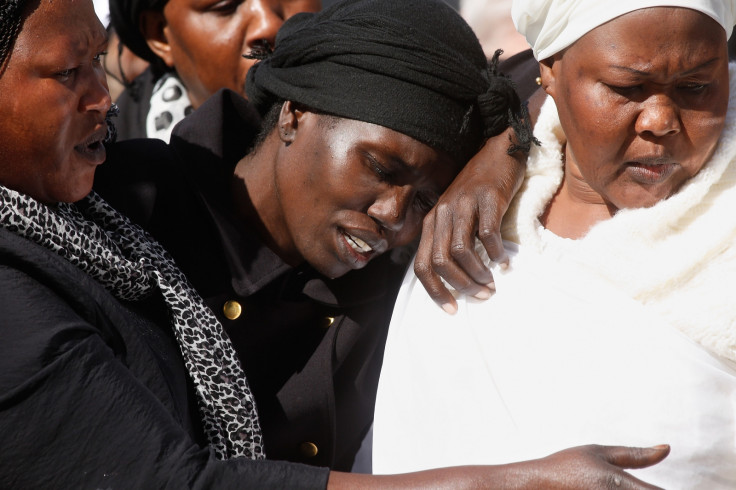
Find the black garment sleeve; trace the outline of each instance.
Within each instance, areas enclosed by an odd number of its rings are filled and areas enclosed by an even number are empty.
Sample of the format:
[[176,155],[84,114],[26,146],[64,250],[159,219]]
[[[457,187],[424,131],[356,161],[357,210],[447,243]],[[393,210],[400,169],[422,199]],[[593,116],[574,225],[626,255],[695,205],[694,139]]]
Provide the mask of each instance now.
[[[118,303],[120,310],[106,316],[105,292],[83,273],[71,278],[77,286],[69,291],[59,291],[58,287],[65,279],[45,281],[36,271],[45,271],[57,265],[54,259],[40,254],[29,271],[0,255],[0,394],[0,488],[326,488],[328,469],[271,461],[255,461],[240,459],[217,461],[213,452],[196,444],[180,419],[185,411],[177,409],[171,389],[149,350],[153,348],[138,331],[146,322],[133,320],[135,315]],[[66,296],[92,298],[75,302]],[[130,320],[125,326],[115,324],[122,319]],[[169,362],[182,362],[169,354]]]

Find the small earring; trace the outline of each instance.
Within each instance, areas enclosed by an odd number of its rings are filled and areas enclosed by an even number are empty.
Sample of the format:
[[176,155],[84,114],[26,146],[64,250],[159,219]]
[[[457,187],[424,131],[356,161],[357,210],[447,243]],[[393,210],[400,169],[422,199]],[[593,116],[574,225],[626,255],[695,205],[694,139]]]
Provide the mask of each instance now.
[[541,77],[536,77],[535,81],[538,86],[541,86],[542,85],[542,81]]

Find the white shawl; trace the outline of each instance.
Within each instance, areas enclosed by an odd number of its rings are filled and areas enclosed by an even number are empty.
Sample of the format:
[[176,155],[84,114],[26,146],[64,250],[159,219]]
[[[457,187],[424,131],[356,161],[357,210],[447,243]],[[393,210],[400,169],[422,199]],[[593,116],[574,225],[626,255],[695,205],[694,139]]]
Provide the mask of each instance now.
[[[676,194],[652,207],[620,211],[611,219],[595,225],[585,237],[570,244],[572,253],[567,253],[559,259],[608,281],[618,289],[662,316],[667,322],[715,353],[731,360],[736,360],[736,163],[736,65],[731,65],[731,92],[724,133],[710,162]],[[505,239],[542,251],[544,244],[538,219],[560,184],[563,172],[561,154],[563,137],[554,101],[550,97],[543,107],[534,133],[543,144],[531,151],[525,182],[507,214],[502,231]]]
[[409,271],[396,302],[385,351],[375,410],[373,471],[395,473],[448,465],[501,463],[538,458],[567,447],[590,443],[643,446],[670,442],[673,451],[662,464],[632,472],[647,482],[669,488],[736,488],[736,332],[736,247],[732,247],[736,232],[736,166],[731,164],[736,154],[736,113],[732,94],[724,136],[712,160],[674,196],[649,209],[627,210],[596,226],[581,240],[562,239],[543,229],[538,218],[562,181],[561,132],[554,103],[546,104],[534,131],[543,144],[531,154],[526,182],[507,215],[503,232],[520,246],[506,242],[511,261],[507,270],[492,266],[498,292],[485,302],[459,296],[459,313],[445,316]]

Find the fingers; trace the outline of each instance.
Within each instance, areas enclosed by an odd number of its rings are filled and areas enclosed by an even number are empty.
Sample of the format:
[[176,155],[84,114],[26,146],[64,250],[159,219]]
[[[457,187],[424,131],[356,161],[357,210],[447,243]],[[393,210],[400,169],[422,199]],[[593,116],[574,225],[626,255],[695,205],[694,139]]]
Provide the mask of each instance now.
[[641,480],[628,473],[624,469],[644,468],[661,462],[669,453],[669,446],[657,446],[650,448],[616,446],[586,445],[571,448],[557,452],[539,461],[542,479],[545,488],[564,489],[576,488],[595,489],[621,489],[652,490],[660,488]]
[[644,468],[658,463],[665,459],[670,451],[669,445],[661,445],[648,448],[616,446],[600,446],[601,455],[608,463],[624,468]]
[[453,296],[444,284],[439,275],[433,270],[432,259],[434,238],[433,231],[433,221],[429,215],[425,220],[419,247],[415,258],[414,267],[414,272],[432,299],[437,304],[445,311],[450,314],[454,314],[457,310],[457,304]]
[[494,290],[492,274],[476,251],[475,246],[476,236],[480,239],[492,261],[502,264],[508,264],[508,258],[504,249],[500,233],[502,218],[523,179],[525,168],[525,158],[515,155],[508,155],[509,138],[514,132],[510,130],[488,141],[476,156],[472,158],[444,193],[425,219],[414,269],[416,274],[434,301],[450,312],[456,311],[457,303],[441,279],[460,293],[483,299],[488,299]]
[[[457,216],[445,205],[438,205],[424,220],[421,240],[414,264],[415,273],[432,299],[446,311],[453,314],[456,310],[456,301],[442,281],[443,278],[452,288],[463,294],[483,299],[489,298],[492,292],[492,275],[475,250],[474,219],[464,219]],[[469,212],[463,212],[461,216],[468,216]]]
[[478,230],[477,234],[490,259],[494,262],[503,266],[507,266],[510,261],[503,245],[502,238],[500,232],[500,224],[507,206],[504,202],[503,210],[496,203],[497,198],[495,194],[486,196],[481,204],[483,212],[479,213],[478,220]]

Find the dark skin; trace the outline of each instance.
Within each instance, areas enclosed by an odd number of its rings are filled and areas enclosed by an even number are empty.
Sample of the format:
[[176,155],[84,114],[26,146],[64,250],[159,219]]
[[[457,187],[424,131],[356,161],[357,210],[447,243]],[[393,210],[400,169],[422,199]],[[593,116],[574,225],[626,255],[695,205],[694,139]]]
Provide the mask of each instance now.
[[[416,275],[435,302],[447,313],[454,314],[457,310],[457,303],[442,279],[463,294],[487,300],[495,289],[492,275],[475,250],[475,238],[479,238],[492,261],[502,264],[508,264],[508,258],[502,244],[500,225],[504,214],[523,181],[527,154],[518,151],[509,156],[507,151],[514,137],[514,131],[508,128],[505,132],[487,141],[483,147],[467,164],[441,196],[436,205],[425,217],[419,246],[414,265]],[[530,118],[535,121],[546,95],[540,88],[529,100]]]
[[539,489],[558,490],[578,488],[583,489],[651,489],[659,488],[641,481],[625,472],[622,468],[638,468],[656,464],[668,455],[670,449],[667,445],[641,449],[590,445],[567,449],[538,460],[495,466],[463,466],[437,469],[398,475],[371,475],[331,472],[327,489],[370,489],[375,488],[398,489],[418,488],[449,489]]
[[256,60],[242,58],[242,54],[247,53],[260,42],[265,41],[274,46],[276,33],[285,20],[297,13],[318,11],[321,5],[319,0],[169,0],[161,11],[145,11],[141,13],[140,28],[151,50],[170,68],[175,69],[187,89],[192,105],[195,109],[210,96],[221,88],[229,88],[245,96],[245,79],[248,70]]
[[[364,266],[375,256],[393,247],[409,243],[419,232],[424,215],[459,169],[447,156],[403,134],[372,124],[316,114],[292,102],[285,102],[277,126],[256,149],[236,166],[233,184],[234,200],[242,218],[258,228],[262,237],[275,252],[294,265],[307,261],[323,274],[335,277]],[[328,489],[377,488],[611,488],[656,489],[626,473],[624,469],[650,466],[664,459],[670,451],[668,446],[644,449],[619,447],[583,446],[559,452],[542,459],[506,465],[453,467],[407,474],[378,476],[336,472],[330,474]],[[362,255],[353,253],[360,247],[349,238],[358,238],[374,250]]]
[[[650,29],[635,26],[625,33],[608,26],[608,33],[597,29],[585,36],[573,47],[540,64],[543,86],[530,98],[529,105],[533,121],[548,93],[560,99],[557,107],[570,108],[576,100],[569,95],[580,92],[584,79],[593,90],[592,82],[610,65],[621,66],[631,62],[625,59],[605,62],[598,53],[585,60],[579,61],[600,40],[619,34],[618,47],[626,40],[629,47],[620,50],[635,60],[634,50],[655,46],[654,53],[637,54],[642,59],[651,59],[657,53],[659,66],[670,62],[673,75],[665,79],[656,76],[656,66],[632,67],[639,72],[634,79],[623,70],[608,70],[609,85],[641,87],[643,93],[619,93],[620,100],[637,104],[642,115],[637,120],[617,109],[623,103],[613,101],[610,94],[601,93],[589,95],[601,105],[591,109],[596,114],[622,114],[619,127],[631,129],[625,137],[619,134],[598,135],[591,129],[602,126],[589,121],[571,137],[574,143],[579,140],[585,173],[574,160],[567,166],[563,185],[542,218],[544,224],[561,236],[580,239],[595,222],[609,218],[621,207],[646,206],[676,191],[685,179],[691,177],[709,157],[719,134],[726,108],[725,95],[717,86],[723,87],[727,74],[726,68],[725,35],[715,22],[706,18],[688,40],[678,45],[671,44],[672,32],[663,33],[660,40],[652,42]],[[489,298],[494,289],[492,276],[474,250],[476,236],[482,242],[491,260],[504,265],[508,260],[501,244],[500,225],[504,213],[523,180],[525,156],[517,153],[513,158],[504,154],[505,141],[514,134],[510,131],[489,141],[458,176],[425,219],[424,229],[415,262],[415,273],[436,303],[450,314],[457,312],[456,300],[442,282],[441,277],[459,292],[482,299]],[[598,161],[605,161],[605,157],[589,156],[586,149],[603,148],[602,144],[587,144],[596,137],[604,141],[618,141],[630,136],[634,141],[625,160],[642,159],[659,151],[645,148],[641,141],[666,142],[668,154],[681,153],[673,160],[682,160],[670,177],[655,185],[634,181],[627,190],[593,168]],[[681,125],[690,129],[660,127],[674,110]],[[683,142],[691,132],[695,140],[689,149]],[[703,84],[710,86],[701,96],[693,91]],[[568,116],[563,112],[562,116],[573,123],[585,118]],[[585,72],[576,69],[573,63],[588,67]],[[721,46],[717,53],[713,51],[713,46]],[[568,157],[576,155],[567,148]],[[565,55],[568,59],[567,66],[562,61]],[[609,153],[624,150],[608,149]],[[680,30],[693,29],[683,25]],[[647,15],[646,9],[637,15]],[[697,157],[688,156],[695,151]]]
[[[562,184],[542,218],[542,223],[557,235],[575,239],[583,237],[594,224],[612,217],[619,209],[649,207],[675,193],[704,166],[714,152],[724,126],[729,94],[728,57],[725,32],[715,20],[691,9],[658,7],[638,10],[620,17],[589,32],[564,51],[541,63],[543,87],[556,101],[567,142],[565,149],[565,170]],[[600,114],[606,114],[606,124],[600,124]]]
[[[111,103],[100,58],[107,45],[106,32],[95,16],[91,1],[43,1],[35,4],[36,8],[26,19],[0,83],[0,94],[34,93],[34,98],[15,103],[22,98],[3,99],[2,113],[13,115],[12,121],[36,129],[19,138],[16,125],[0,125],[4,154],[14,156],[15,168],[1,179],[3,184],[46,203],[77,201],[91,190],[93,170],[104,160],[104,148],[99,144],[104,136],[104,116]],[[337,206],[339,221],[353,235],[358,235],[362,225],[371,230],[361,213],[380,226],[386,249],[411,239],[418,229],[426,207],[457,170],[447,163],[447,156],[404,136],[381,131],[365,136],[366,127],[331,141],[332,147],[378,154],[370,158],[356,159],[354,151],[334,152],[327,163],[345,167],[374,185],[364,185],[366,193],[358,193],[357,187],[345,196],[333,195],[327,209]],[[454,468],[403,475],[379,477],[332,472],[329,483],[330,488],[370,486],[400,487],[404,488],[437,486],[477,488],[483,486],[515,488],[525,487],[572,488],[610,488],[614,487],[652,489],[625,473],[622,468],[649,466],[662,460],[669,451],[668,447],[646,449],[587,446],[561,452],[541,460],[504,466]],[[274,188],[287,194],[289,184],[299,190],[298,174],[288,173],[289,149],[297,149],[301,132],[320,120],[316,115],[288,106],[282,115],[283,131],[272,134],[258,153],[258,162],[274,172],[264,174],[273,178]],[[352,255],[339,245],[313,251],[305,249],[304,241],[295,232],[294,209],[281,213],[284,200],[267,206],[271,212],[285,217],[286,229],[275,230],[271,243],[290,260],[298,260],[302,253],[337,275],[345,264],[359,262],[341,260]],[[386,180],[383,156],[404,161],[391,179]],[[334,239],[332,245],[338,243],[345,233],[324,233],[322,240]],[[378,153],[373,137],[385,143],[383,151]],[[254,200],[254,210],[265,212],[264,207]],[[313,171],[325,158],[312,160]],[[14,170],[34,168],[35,172],[18,172]],[[380,250],[380,238],[373,248]],[[37,145],[28,138],[39,138]]]

